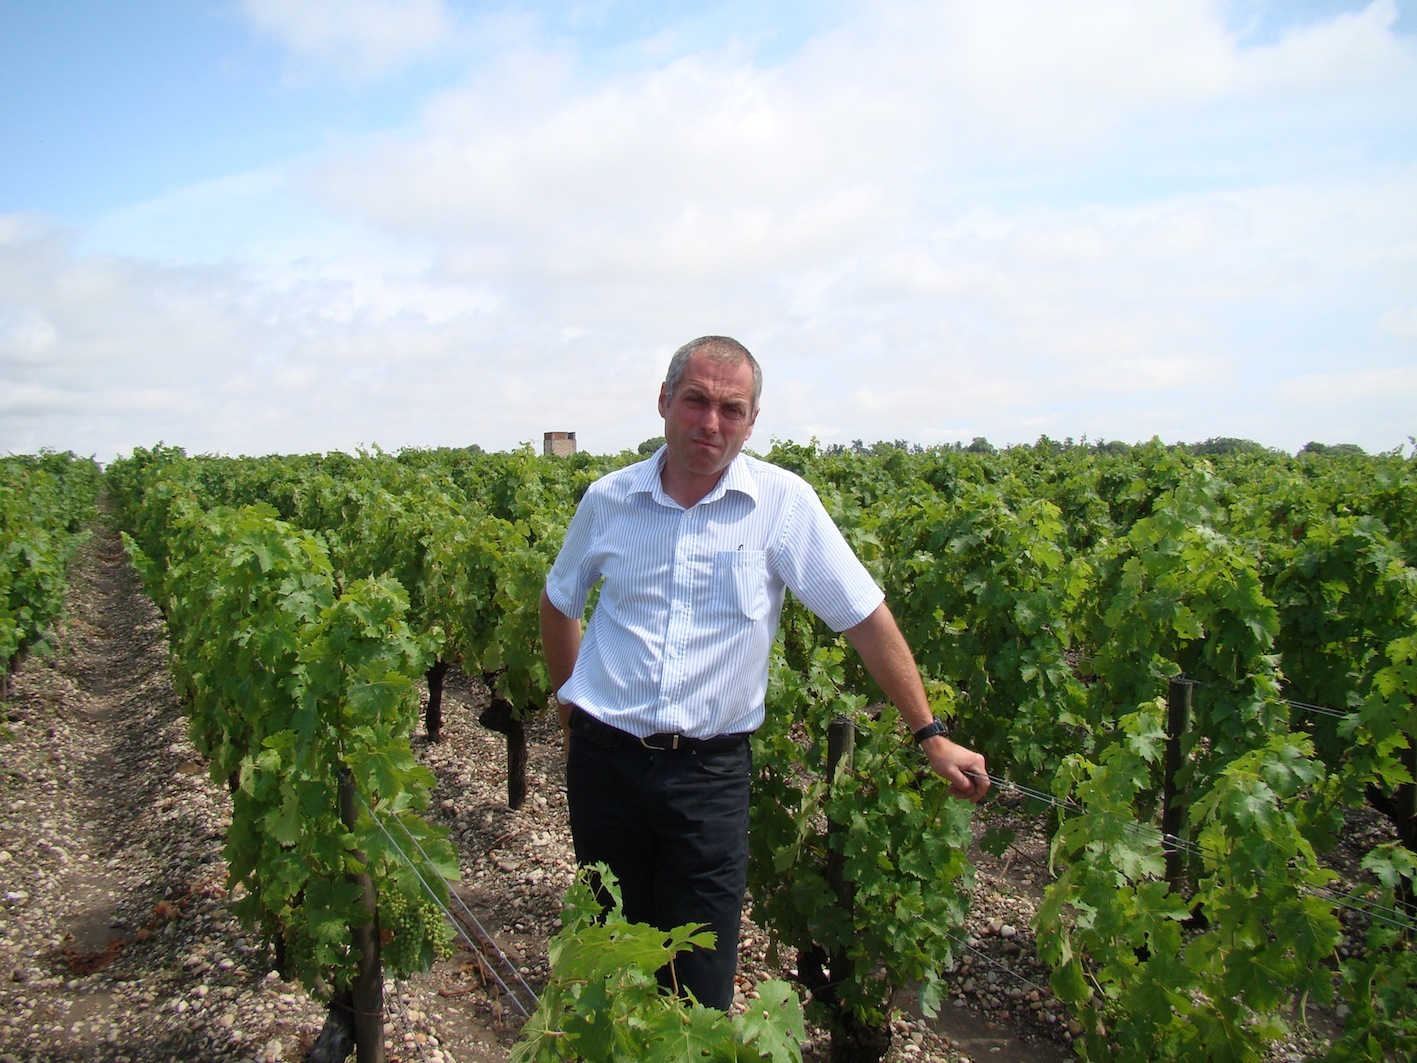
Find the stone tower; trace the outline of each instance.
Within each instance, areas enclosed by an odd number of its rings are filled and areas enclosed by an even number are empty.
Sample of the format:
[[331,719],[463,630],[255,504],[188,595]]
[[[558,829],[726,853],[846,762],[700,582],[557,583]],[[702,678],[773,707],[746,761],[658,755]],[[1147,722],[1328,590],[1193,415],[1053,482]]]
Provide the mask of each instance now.
[[576,432],[550,431],[544,434],[543,452],[545,456],[568,456],[576,453]]

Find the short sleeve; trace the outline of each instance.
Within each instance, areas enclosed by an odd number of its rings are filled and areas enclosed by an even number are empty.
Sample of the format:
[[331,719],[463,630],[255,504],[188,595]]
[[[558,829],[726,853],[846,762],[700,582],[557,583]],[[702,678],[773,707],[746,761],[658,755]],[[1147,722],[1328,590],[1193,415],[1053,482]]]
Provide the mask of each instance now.
[[810,486],[805,485],[802,494],[795,500],[792,512],[774,552],[775,566],[787,587],[814,613],[834,631],[841,632],[865,620],[884,600],[884,594],[849,545]]
[[587,492],[574,513],[564,541],[546,581],[546,592],[550,603],[566,616],[581,617],[584,613],[590,590],[601,576],[593,563],[594,553],[593,548],[597,533],[596,493],[592,490]]

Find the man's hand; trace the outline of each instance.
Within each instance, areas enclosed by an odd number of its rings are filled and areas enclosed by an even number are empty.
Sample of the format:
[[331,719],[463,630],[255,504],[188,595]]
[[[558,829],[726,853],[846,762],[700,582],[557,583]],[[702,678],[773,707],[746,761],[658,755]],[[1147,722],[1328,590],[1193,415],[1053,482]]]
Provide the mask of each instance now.
[[990,787],[984,756],[956,743],[941,735],[924,740],[921,746],[934,771],[949,783],[951,795],[977,803],[984,797]]

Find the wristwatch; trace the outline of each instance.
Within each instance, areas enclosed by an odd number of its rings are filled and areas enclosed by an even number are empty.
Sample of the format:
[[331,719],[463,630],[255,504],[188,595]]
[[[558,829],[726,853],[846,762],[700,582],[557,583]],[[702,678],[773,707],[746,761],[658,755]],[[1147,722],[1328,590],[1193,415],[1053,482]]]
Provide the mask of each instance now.
[[922,743],[930,738],[947,733],[947,727],[940,719],[935,718],[929,723],[913,732],[914,738],[917,743]]

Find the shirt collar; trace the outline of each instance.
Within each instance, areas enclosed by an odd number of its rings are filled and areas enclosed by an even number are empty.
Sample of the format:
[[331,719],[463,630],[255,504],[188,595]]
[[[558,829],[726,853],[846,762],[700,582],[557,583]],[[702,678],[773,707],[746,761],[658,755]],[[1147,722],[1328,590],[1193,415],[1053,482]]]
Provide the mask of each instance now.
[[[741,493],[755,504],[758,498],[758,489],[750,467],[750,459],[740,451],[730,463],[713,489],[697,505],[703,505],[717,500],[730,491]],[[661,445],[658,451],[648,460],[642,463],[630,493],[649,493],[659,504],[675,508],[682,508],[663,491],[661,475],[667,456],[667,445]]]

